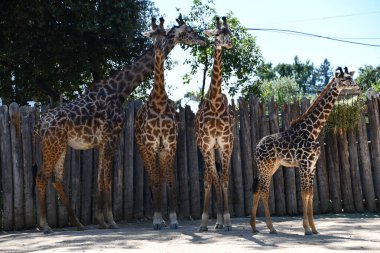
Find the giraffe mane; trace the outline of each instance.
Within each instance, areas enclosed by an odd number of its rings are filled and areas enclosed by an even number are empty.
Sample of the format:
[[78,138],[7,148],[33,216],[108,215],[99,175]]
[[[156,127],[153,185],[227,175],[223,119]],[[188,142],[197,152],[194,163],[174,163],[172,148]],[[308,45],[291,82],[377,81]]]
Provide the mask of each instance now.
[[296,119],[291,122],[290,125],[291,126],[293,126],[300,122],[304,120],[311,111],[316,107],[320,100],[327,92],[330,88],[335,79],[336,78],[332,78],[330,81],[322,91],[319,95],[313,102],[311,106],[307,109],[308,110]]

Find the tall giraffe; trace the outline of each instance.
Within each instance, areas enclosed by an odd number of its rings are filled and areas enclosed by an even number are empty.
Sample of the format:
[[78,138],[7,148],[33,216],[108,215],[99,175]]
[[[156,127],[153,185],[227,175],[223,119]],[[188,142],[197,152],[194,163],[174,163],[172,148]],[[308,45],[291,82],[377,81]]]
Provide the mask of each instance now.
[[287,167],[299,167],[301,183],[301,194],[303,205],[303,226],[305,230],[305,235],[317,234],[318,233],[314,223],[313,212],[313,181],[315,174],[316,165],[320,152],[320,145],[317,139],[340,93],[344,89],[358,90],[359,88],[353,80],[353,76],[354,72],[348,72],[347,68],[344,70],[340,67],[336,70],[335,75],[305,113],[296,120],[292,122],[288,130],[275,134],[269,135],[261,139],[256,148],[256,160],[258,168],[258,177],[254,179],[253,187],[254,193],[251,222],[251,226],[254,233],[258,232],[256,228],[256,213],[260,197],[263,199],[267,226],[272,234],[276,232],[271,221],[268,201],[269,197],[269,190],[271,178],[280,165]]
[[[230,161],[233,147],[233,131],[234,117],[229,108],[227,98],[222,92],[222,48],[232,48],[231,33],[227,24],[226,17],[222,17],[223,25],[220,22],[219,16],[216,19],[216,29],[205,31],[208,36],[214,36],[215,40],[214,45],[214,60],[210,87],[195,117],[196,142],[205,160],[204,185],[205,190],[204,199],[204,206],[202,216],[202,220],[199,231],[207,231],[209,199],[210,195],[210,191],[213,183],[216,190],[217,204],[217,220],[215,228],[228,230],[232,229],[228,204],[228,194],[229,172]],[[216,168],[215,157],[215,151],[218,151],[222,161],[222,170],[219,176]],[[222,191],[224,197],[222,200]]]
[[153,225],[154,229],[161,229],[162,225],[164,224],[161,211],[161,205],[162,189],[166,180],[168,186],[170,198],[170,218],[171,228],[178,228],[178,223],[175,209],[176,205],[176,199],[174,167],[178,131],[175,102],[169,99],[165,90],[164,79],[164,63],[163,42],[166,32],[163,26],[164,19],[160,17],[160,24],[157,26],[155,17],[152,20],[152,27],[153,31],[145,35],[152,37],[155,51],[154,84],[153,88],[147,102],[143,105],[137,113],[135,124],[135,132],[138,149],[142,157],[144,164],[149,176],[149,183],[152,190],[155,209],[153,220]]
[[[79,221],[70,205],[69,200],[64,190],[63,180],[64,170],[64,163],[67,147],[83,150],[98,147],[99,151],[98,196],[98,203],[96,218],[100,228],[118,228],[113,217],[111,201],[111,174],[116,140],[123,127],[123,120],[121,106],[130,93],[142,82],[145,76],[153,71],[154,61],[154,51],[151,47],[133,63],[107,79],[95,83],[92,88],[79,98],[65,105],[50,110],[42,115],[35,132],[41,139],[43,159],[42,166],[36,177],[36,184],[38,188],[40,209],[39,224],[43,229],[44,233],[52,233],[46,218],[46,188],[49,179],[54,175],[53,186],[58,193],[67,210],[71,223],[79,229],[83,229],[83,225]],[[195,32],[184,22],[180,16],[177,20],[179,26],[173,26],[165,38],[164,54],[167,55],[177,43],[206,45],[206,40]],[[105,209],[103,212],[103,193],[105,193]]]

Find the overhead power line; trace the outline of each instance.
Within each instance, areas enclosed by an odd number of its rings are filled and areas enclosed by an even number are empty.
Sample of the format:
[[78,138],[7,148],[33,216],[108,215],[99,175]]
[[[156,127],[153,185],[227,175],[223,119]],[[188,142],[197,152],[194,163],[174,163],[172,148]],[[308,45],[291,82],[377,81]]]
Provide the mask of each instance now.
[[376,47],[380,47],[380,45],[375,44],[371,44],[358,42],[341,39],[337,38],[319,35],[308,33],[291,30],[281,29],[260,28],[259,28],[247,28],[247,30],[262,31],[277,32],[282,33],[286,33],[290,34],[299,35],[305,36],[314,37],[331,40],[336,41],[353,44],[367,46]]
[[258,24],[259,25],[270,25],[279,24],[292,23],[303,22],[316,21],[332,19],[344,18],[358,16],[375,14],[380,13],[380,11],[373,11],[369,12],[355,13],[341,15],[331,16],[321,17],[313,18],[301,19],[284,21],[268,23]]

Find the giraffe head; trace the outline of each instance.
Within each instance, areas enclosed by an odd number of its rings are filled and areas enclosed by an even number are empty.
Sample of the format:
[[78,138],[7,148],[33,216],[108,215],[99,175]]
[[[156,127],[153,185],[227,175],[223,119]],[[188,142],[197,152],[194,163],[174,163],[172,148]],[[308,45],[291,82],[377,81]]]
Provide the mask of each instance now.
[[201,36],[195,31],[194,31],[192,27],[186,24],[184,20],[182,19],[182,15],[180,14],[178,18],[176,20],[178,24],[178,26],[174,26],[168,33],[168,37],[173,35],[174,39],[174,42],[186,45],[191,45],[195,44],[203,46],[207,46],[207,39]]
[[229,29],[227,22],[226,17],[222,17],[223,23],[222,25],[219,17],[216,17],[216,29],[207,30],[206,29],[205,34],[211,37],[214,36],[215,38],[215,48],[217,49],[228,48],[226,49],[232,48],[231,32]]
[[357,90],[361,89],[359,87],[355,82],[353,78],[355,71],[352,71],[348,72],[348,68],[346,66],[343,71],[342,67],[338,67],[335,72],[335,76],[334,78],[335,80],[336,86],[339,90],[348,89],[353,90]]
[[152,31],[144,33],[144,36],[149,37],[153,39],[153,44],[156,49],[158,49],[163,50],[164,40],[167,34],[167,33],[163,26],[164,22],[164,20],[161,16],[160,20],[160,24],[158,26],[156,23],[156,18],[153,17],[152,19],[151,28],[152,26]]

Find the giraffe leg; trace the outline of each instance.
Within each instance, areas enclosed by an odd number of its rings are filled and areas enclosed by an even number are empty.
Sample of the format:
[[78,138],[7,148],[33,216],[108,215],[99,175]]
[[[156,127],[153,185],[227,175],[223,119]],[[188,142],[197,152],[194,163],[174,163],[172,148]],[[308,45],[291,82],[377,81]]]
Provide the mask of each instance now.
[[264,207],[266,220],[266,224],[270,231],[270,234],[277,234],[277,232],[272,223],[270,215],[269,200],[269,186],[267,190],[261,192],[261,196],[263,200]]
[[53,175],[52,170],[47,169],[43,164],[41,169],[38,173],[36,179],[36,185],[38,190],[39,196],[40,213],[39,216],[39,224],[45,234],[52,233],[53,231],[48,224],[47,220],[46,199],[46,190],[49,178]]
[[313,153],[311,150],[309,159],[308,159],[300,164],[301,186],[301,195],[303,203],[303,226],[305,230],[305,235],[310,235],[318,233],[315,227],[313,215],[313,181],[315,173],[315,167],[319,154],[319,144],[318,147]]
[[228,200],[228,196],[229,178],[229,171],[230,161],[232,149],[231,148],[225,150],[221,152],[222,154],[222,167],[221,180],[223,192],[223,208],[224,210],[223,215],[223,219],[224,229],[228,231],[232,229],[232,226],[230,216]]
[[311,229],[310,229],[308,213],[309,209],[310,196],[310,192],[308,191],[303,190],[301,193],[303,205],[303,226],[305,230],[305,235],[311,235],[312,233]]
[[105,145],[104,149],[104,153],[102,165],[104,167],[103,171],[104,173],[103,178],[104,176],[104,181],[105,203],[105,212],[104,216],[107,223],[111,229],[118,229],[119,227],[114,220],[112,209],[112,195],[111,188],[112,190],[111,184],[112,170],[112,162],[114,157],[115,147],[115,141],[110,141]]
[[[210,194],[211,189],[213,180],[213,174],[216,173],[215,164],[215,155],[214,150],[210,151],[202,151],[203,156],[205,161],[204,182],[204,204],[201,224],[199,230],[200,232],[207,231],[208,217]],[[217,223],[218,225],[218,220]]]
[[259,185],[254,186],[256,185],[254,184],[258,184],[258,180],[256,177],[254,183],[253,189],[254,187],[253,202],[251,212],[251,219],[250,223],[253,233],[257,233],[259,232],[256,227],[256,220],[257,210],[260,198],[260,190]]
[[70,205],[70,202],[68,198],[66,193],[65,193],[63,180],[64,176],[64,161],[66,154],[66,147],[62,152],[58,161],[55,168],[55,174],[54,181],[52,184],[54,188],[57,192],[68,213],[70,221],[71,221],[72,225],[76,226],[78,230],[82,230],[85,228],[84,227],[80,222]]
[[103,211],[103,206],[104,186],[104,174],[103,170],[104,170],[103,166],[101,166],[101,159],[99,155],[99,159],[98,178],[97,182],[98,184],[98,200],[96,212],[95,216],[96,221],[98,224],[98,228],[103,229],[109,228],[108,227],[106,223],[105,223]]
[[313,234],[318,234],[319,232],[317,230],[315,226],[313,214],[313,192],[311,192],[310,197],[308,209],[308,216],[309,224],[311,228]]
[[[43,161],[42,166],[38,173],[36,177],[36,185],[38,189],[39,196],[40,212],[39,223],[42,228],[44,233],[52,233],[53,231],[49,226],[47,220],[46,195],[46,190],[49,179],[53,176],[53,170],[57,165],[57,163],[60,159],[64,161],[64,155],[62,159],[61,154],[65,154],[66,147],[66,143],[62,143],[57,136],[63,137],[61,136],[65,134],[60,135],[55,130],[54,135],[47,133],[42,140],[41,144],[42,146]],[[59,167],[63,167],[63,161],[61,161],[61,165]],[[51,145],[51,143],[55,143],[57,145]]]
[[160,166],[163,171],[166,167],[165,173],[165,177],[167,184],[169,192],[169,206],[170,212],[169,216],[170,220],[170,226],[173,230],[178,228],[178,222],[176,212],[176,207],[177,203],[176,192],[175,175],[174,170],[174,158],[176,150],[175,144],[174,147],[169,148],[169,152],[161,152],[160,157]]

